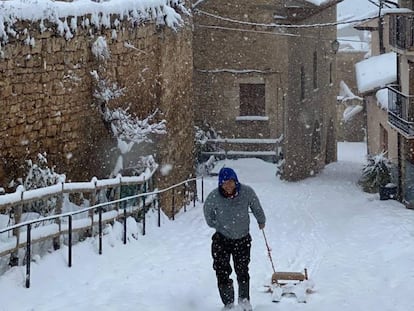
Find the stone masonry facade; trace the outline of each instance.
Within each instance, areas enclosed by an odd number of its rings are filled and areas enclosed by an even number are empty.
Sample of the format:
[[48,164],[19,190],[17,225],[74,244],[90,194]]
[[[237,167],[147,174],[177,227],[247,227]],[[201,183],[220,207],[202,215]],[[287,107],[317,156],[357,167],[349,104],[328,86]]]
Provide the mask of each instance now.
[[[193,153],[194,135],[192,101],[192,35],[188,20],[176,31],[149,22],[144,25],[133,25],[128,21],[121,21],[114,37],[114,30],[108,29],[83,28],[79,25],[76,35],[70,41],[58,35],[53,25],[47,26],[48,30],[41,33],[37,23],[22,21],[15,26],[20,36],[11,39],[2,48],[0,65],[0,185],[8,190],[9,181],[25,177],[25,160],[35,160],[38,153],[47,153],[48,167],[55,167],[56,172],[65,174],[67,181],[86,181],[94,177],[107,178],[114,166],[117,156],[116,141],[104,123],[93,96],[96,84],[90,73],[95,70],[106,79],[125,89],[125,94],[112,105],[128,108],[130,112],[143,119],[159,108],[158,118],[167,120],[167,134],[155,138],[155,143],[150,147],[160,165],[170,164],[172,168],[169,176],[158,176],[157,186],[161,188],[194,175]],[[106,62],[98,61],[91,51],[91,46],[99,36],[105,37],[111,56]],[[28,44],[27,30],[32,38]],[[168,195],[161,199],[169,201]],[[168,205],[165,212],[170,213]]]

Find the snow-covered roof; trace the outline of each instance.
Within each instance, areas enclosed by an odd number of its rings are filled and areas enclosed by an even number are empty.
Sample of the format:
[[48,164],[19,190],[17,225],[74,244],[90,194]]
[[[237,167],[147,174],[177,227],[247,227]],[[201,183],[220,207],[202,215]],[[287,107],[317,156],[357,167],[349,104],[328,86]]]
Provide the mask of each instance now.
[[397,60],[395,52],[390,52],[382,55],[374,56],[360,62],[355,65],[357,85],[359,93],[364,93],[378,89],[396,81],[397,77]]
[[[18,36],[14,28],[15,23],[20,20],[26,20],[36,22],[40,22],[40,31],[46,30],[43,21],[48,21],[56,25],[60,34],[68,39],[72,38],[77,26],[77,17],[84,17],[82,21],[82,26],[93,26],[97,28],[115,28],[119,23],[118,19],[111,21],[110,15],[119,15],[121,19],[127,18],[131,23],[140,23],[150,20],[155,21],[159,24],[165,24],[173,29],[182,24],[182,20],[181,16],[173,7],[179,8],[182,12],[187,12],[184,6],[184,0],[124,0],[120,1],[116,0],[110,0],[99,2],[88,0],[77,0],[73,2],[69,2],[46,0],[10,0],[8,1],[0,1],[0,42],[7,42],[10,36]],[[91,14],[90,20],[84,16]],[[69,23],[66,19],[72,17]]]

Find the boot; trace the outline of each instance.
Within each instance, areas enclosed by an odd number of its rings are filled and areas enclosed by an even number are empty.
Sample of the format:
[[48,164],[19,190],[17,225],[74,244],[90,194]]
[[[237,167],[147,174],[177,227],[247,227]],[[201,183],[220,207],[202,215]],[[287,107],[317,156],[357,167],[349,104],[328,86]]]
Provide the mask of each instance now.
[[219,287],[219,291],[221,299],[224,305],[226,306],[234,303],[234,289],[232,284],[228,285]]
[[239,298],[238,303],[238,304],[240,308],[240,310],[245,311],[251,311],[253,310],[251,305],[249,299],[245,298]]
[[234,303],[232,303],[225,305],[222,309],[222,311],[236,310],[234,308]]
[[239,300],[244,299],[250,300],[249,289],[249,280],[246,281],[238,282],[238,294]]

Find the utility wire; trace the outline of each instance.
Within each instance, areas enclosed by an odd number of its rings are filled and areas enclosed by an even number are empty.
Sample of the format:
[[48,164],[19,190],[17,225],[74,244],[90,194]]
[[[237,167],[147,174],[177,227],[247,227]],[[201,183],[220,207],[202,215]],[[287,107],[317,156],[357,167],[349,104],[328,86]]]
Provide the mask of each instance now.
[[294,34],[281,33],[277,32],[266,31],[250,30],[252,29],[235,28],[227,27],[211,25],[195,24],[195,27],[210,29],[217,30],[233,31],[240,32],[254,33],[271,35],[280,36],[298,37],[305,38],[316,39],[324,41],[332,41],[336,39],[339,41],[345,41],[361,43],[370,43],[370,41],[354,40],[350,39],[334,38],[328,39],[330,38],[323,38],[319,37],[302,35]]
[[316,24],[302,25],[280,24],[272,23],[267,24],[263,23],[257,23],[238,20],[225,17],[207,12],[199,9],[195,9],[194,12],[201,14],[221,20],[233,23],[248,25],[255,26],[267,27],[276,28],[309,28],[326,27],[330,27],[345,24],[357,23],[372,20],[378,18],[378,16],[362,18],[360,19],[333,22],[329,23]]
[[303,37],[300,35],[284,33],[280,33],[268,31],[263,31],[247,29],[239,28],[226,27],[222,26],[211,25],[195,24],[196,27],[203,28],[211,29],[226,30],[230,31],[247,32],[257,33],[262,34],[266,34],[282,36],[299,37]]

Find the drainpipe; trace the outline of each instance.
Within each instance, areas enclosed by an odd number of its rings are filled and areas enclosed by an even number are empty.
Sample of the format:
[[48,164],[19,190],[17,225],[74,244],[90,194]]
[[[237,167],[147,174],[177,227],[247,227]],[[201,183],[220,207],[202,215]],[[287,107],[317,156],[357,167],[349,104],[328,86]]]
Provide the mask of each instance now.
[[402,161],[402,157],[401,146],[402,148],[401,139],[401,135],[398,131],[397,136],[397,147],[398,167],[398,176],[397,199],[399,202],[403,202],[403,195],[404,193],[402,188],[404,183],[403,184],[402,177],[402,168],[403,170]]
[[383,22],[384,24],[384,19],[381,13],[381,11],[383,7],[383,0],[380,0],[379,7],[379,14],[378,18],[379,22],[378,28],[379,42],[379,48],[380,54],[384,54],[385,53],[384,40],[383,35],[384,31],[384,27]]

